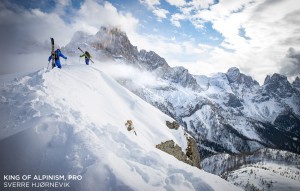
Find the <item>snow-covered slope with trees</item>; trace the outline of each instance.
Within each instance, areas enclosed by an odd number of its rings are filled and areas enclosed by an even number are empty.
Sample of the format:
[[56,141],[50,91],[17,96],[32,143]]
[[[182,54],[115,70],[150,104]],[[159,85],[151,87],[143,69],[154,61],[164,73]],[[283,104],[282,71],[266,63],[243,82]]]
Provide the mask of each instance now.
[[241,187],[247,191],[265,190],[280,191],[284,190],[285,191],[296,191],[300,190],[300,169],[290,165],[286,165],[266,162],[255,163],[257,164],[246,165],[239,169],[231,172],[224,178],[236,185]]
[[[55,68],[49,72],[43,70],[18,78],[11,82],[1,82],[0,93],[0,155],[1,177],[6,174],[15,175],[31,174],[50,175],[63,174],[82,175],[83,179],[79,181],[74,181],[70,183],[71,188],[65,188],[64,190],[160,190],[238,190],[240,189],[217,176],[186,164],[157,149],[155,145],[167,140],[172,140],[184,150],[187,146],[185,130],[181,127],[177,130],[173,130],[166,127],[166,121],[174,120],[138,97],[123,87],[108,75],[101,71],[97,64],[93,66],[80,65],[71,61],[77,58],[71,58],[70,65],[63,65],[62,69]],[[124,124],[128,119],[132,120],[137,135],[127,130]]]

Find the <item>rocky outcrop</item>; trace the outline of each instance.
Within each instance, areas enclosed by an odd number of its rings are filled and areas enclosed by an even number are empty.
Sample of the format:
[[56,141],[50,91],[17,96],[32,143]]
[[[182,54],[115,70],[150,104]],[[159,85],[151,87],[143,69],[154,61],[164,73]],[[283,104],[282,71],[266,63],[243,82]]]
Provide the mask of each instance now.
[[199,153],[197,149],[195,151],[194,143],[191,143],[191,149],[190,149],[192,153],[189,153],[189,157],[183,152],[181,147],[176,144],[175,143],[173,140],[169,140],[165,142],[163,142],[160,144],[156,145],[156,149],[157,148],[173,156],[177,159],[181,161],[196,167],[199,168],[200,168],[200,160],[197,160],[201,157],[197,158],[197,152],[199,156]]
[[198,167],[196,168],[201,168],[200,163],[201,161],[200,154],[198,150],[197,143],[193,138],[187,138],[188,144],[188,145],[187,149],[186,154],[192,162],[192,165]]
[[173,129],[177,130],[178,129],[180,125],[175,121],[172,122],[166,121],[166,125],[169,129]]

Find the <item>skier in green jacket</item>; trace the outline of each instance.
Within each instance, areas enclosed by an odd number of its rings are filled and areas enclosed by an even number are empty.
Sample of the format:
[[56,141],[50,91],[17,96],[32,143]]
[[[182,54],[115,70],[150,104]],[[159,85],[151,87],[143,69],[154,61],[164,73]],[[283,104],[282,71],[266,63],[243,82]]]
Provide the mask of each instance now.
[[80,57],[84,57],[83,56],[85,57],[85,61],[86,65],[89,65],[89,61],[91,57],[91,56],[88,51],[85,51],[84,54],[80,55]]

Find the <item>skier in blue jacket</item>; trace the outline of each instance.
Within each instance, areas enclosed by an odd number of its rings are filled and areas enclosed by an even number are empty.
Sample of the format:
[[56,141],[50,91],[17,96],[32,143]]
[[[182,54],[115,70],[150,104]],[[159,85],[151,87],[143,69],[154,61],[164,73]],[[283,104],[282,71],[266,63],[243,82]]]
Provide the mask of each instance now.
[[[65,59],[66,61],[67,57],[62,54],[60,50],[61,49],[57,49],[55,52],[55,63],[58,68],[61,68],[61,65],[59,57],[61,57]],[[50,55],[49,59],[48,57],[48,62],[50,62],[52,58],[52,55]]]

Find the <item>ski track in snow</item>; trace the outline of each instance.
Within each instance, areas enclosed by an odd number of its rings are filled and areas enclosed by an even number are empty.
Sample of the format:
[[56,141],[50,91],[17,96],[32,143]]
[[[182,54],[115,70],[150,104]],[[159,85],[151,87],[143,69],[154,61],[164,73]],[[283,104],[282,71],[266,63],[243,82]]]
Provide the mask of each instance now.
[[[240,190],[240,189],[220,178],[179,161],[173,157],[155,148],[156,144],[171,139],[185,150],[187,146],[183,129],[171,130],[166,127],[165,120],[172,121],[172,119],[130,92],[94,66],[90,67],[83,65],[69,65],[60,70],[56,68],[48,72],[44,69],[10,82],[2,83],[0,89],[1,93],[0,102],[0,133],[1,173],[32,174],[36,173],[43,174],[83,174],[83,181],[71,182],[72,190],[181,190]],[[132,120],[137,133],[136,137],[133,132],[127,132],[124,124],[128,118]]]

